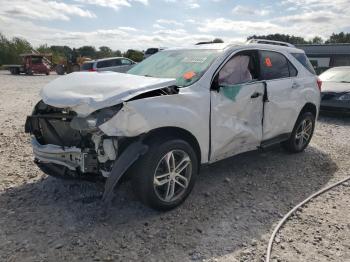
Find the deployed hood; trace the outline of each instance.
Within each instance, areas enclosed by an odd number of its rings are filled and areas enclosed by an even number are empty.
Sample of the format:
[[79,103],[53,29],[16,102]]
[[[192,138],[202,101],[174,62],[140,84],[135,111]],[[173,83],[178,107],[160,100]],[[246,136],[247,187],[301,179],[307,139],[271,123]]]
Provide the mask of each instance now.
[[99,109],[115,105],[127,100],[142,93],[170,86],[176,83],[175,79],[156,78],[113,72],[76,72],[58,78],[46,85],[41,91],[40,95],[45,103],[52,106],[62,108],[70,108],[81,116],[85,116]]
[[322,84],[322,92],[333,92],[337,93],[350,92],[350,83],[332,82],[328,81],[324,81]]

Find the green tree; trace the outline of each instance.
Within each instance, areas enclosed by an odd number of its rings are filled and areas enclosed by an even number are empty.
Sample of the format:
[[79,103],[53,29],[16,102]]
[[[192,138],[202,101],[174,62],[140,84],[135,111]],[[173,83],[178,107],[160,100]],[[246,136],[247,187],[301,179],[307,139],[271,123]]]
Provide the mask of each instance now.
[[100,48],[99,46],[98,57],[99,58],[104,58],[111,57],[113,56],[113,52],[112,49],[106,46],[101,46]]
[[324,42],[324,41],[321,37],[317,36],[315,36],[311,41],[312,44],[323,44]]
[[342,32],[338,34],[333,33],[330,37],[326,42],[327,44],[334,43],[350,43],[350,33],[346,33]]
[[122,52],[120,50],[117,50],[113,51],[113,56],[116,57],[121,57],[122,56]]
[[143,56],[144,56],[142,52],[137,50],[130,49],[126,51],[123,56],[132,60],[136,62],[139,62],[143,60]]
[[88,57],[93,59],[97,58],[97,52],[95,48],[96,47],[90,46],[83,46],[79,48],[78,47],[77,51],[81,56]]
[[294,36],[295,35],[277,34],[272,34],[268,35],[254,35],[247,38],[247,40],[254,39],[264,39],[269,40],[280,41],[289,43],[294,44],[306,44],[309,42],[304,39],[305,38]]

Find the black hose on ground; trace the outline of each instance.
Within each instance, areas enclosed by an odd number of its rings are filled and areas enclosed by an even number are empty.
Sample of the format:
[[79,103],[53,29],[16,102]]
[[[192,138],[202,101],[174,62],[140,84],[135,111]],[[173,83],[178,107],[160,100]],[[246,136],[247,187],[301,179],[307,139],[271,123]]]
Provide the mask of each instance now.
[[320,190],[313,194],[297,205],[292,209],[283,217],[275,228],[269,240],[266,255],[266,262],[270,262],[271,253],[274,240],[277,233],[280,229],[285,223],[292,214],[298,209],[307,203],[312,199],[322,194],[339,185],[344,183],[349,180],[350,180],[350,176],[340,181],[330,185]]

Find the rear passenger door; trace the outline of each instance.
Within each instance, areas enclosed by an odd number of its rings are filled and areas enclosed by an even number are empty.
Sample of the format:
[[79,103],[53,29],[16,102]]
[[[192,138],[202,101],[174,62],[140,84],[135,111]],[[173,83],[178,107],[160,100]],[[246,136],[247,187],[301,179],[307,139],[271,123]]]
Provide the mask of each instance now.
[[263,141],[276,138],[276,137],[286,135],[292,131],[295,120],[299,113],[297,110],[298,106],[298,102],[300,94],[298,90],[300,83],[298,83],[296,77],[298,73],[296,69],[288,59],[281,53],[274,51],[259,51],[260,63],[260,78],[266,82],[267,100],[264,106],[263,135]]

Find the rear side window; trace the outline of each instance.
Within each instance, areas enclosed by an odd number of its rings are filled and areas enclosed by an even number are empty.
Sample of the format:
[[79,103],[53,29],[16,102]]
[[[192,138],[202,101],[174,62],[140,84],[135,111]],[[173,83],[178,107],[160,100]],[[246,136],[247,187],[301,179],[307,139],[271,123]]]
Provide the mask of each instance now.
[[315,75],[316,75],[316,73],[311,63],[307,57],[304,53],[292,53],[293,57],[297,59],[308,71]]
[[81,68],[81,70],[89,70],[93,69],[93,63],[84,63]]
[[112,60],[112,65],[110,66],[120,66],[122,64],[120,59],[114,59],[116,60]]
[[290,76],[289,67],[289,62],[286,58],[286,57],[281,54],[276,52],[266,51],[260,51],[260,60],[261,76],[264,80],[268,80],[291,77]]
[[109,67],[113,66],[113,60],[106,60],[102,61],[99,61],[97,64],[97,68],[102,68]]

